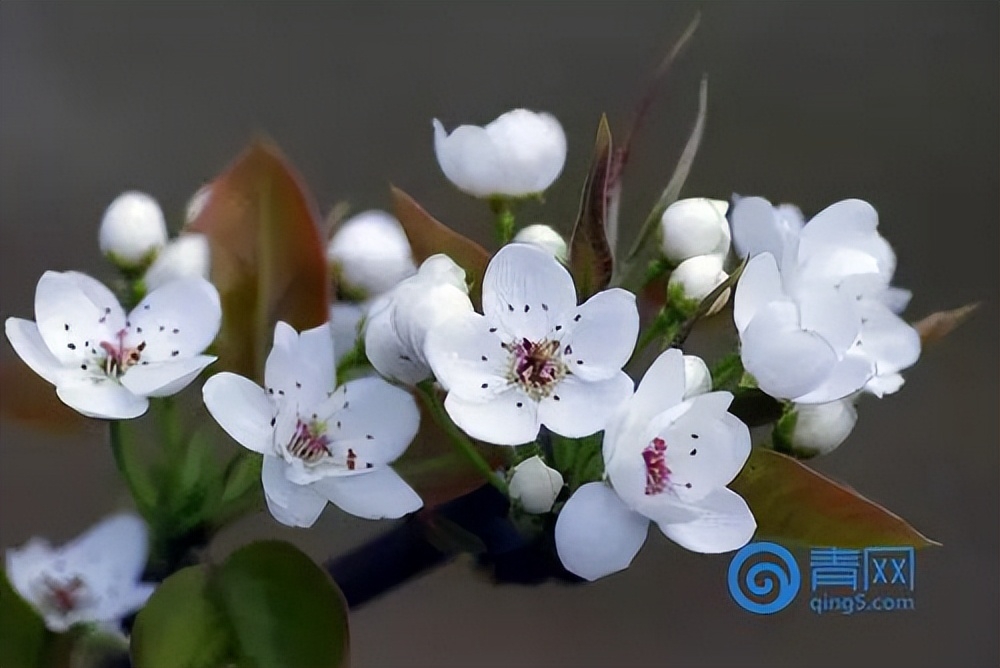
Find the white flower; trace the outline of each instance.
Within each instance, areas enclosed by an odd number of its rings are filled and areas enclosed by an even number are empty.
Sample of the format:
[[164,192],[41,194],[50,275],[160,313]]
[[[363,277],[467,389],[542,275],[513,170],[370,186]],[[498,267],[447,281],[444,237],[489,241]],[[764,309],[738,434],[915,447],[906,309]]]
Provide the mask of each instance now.
[[53,549],[44,539],[34,538],[19,549],[8,549],[6,553],[6,572],[13,588],[42,615],[48,628],[56,632],[64,632],[76,623],[95,623],[118,630],[120,620],[143,606],[154,590],[154,585],[142,583],[140,579],[146,564],[148,549],[147,529],[141,519],[131,514],[118,514],[105,519],[66,545]]
[[[849,348],[851,356],[868,362],[867,377],[859,387],[846,387],[857,381],[862,372],[861,363],[854,363],[850,383],[843,383],[836,397],[828,393],[809,398],[808,403],[832,401],[862,388],[879,396],[897,391],[904,381],[899,372],[915,363],[919,357],[920,343],[916,330],[896,315],[904,309],[910,297],[909,291],[889,286],[897,263],[891,247],[877,231],[878,217],[874,208],[862,200],[845,200],[829,206],[802,227],[788,208],[774,208],[765,199],[754,197],[739,199],[732,214],[734,238],[739,252],[752,255],[767,252],[772,254],[779,269],[784,292],[806,313],[802,329],[827,337],[832,334],[829,325],[836,322],[841,329],[832,345],[839,360]],[[817,320],[825,320],[828,326],[816,328]],[[853,339],[846,341],[849,330],[853,331]]]
[[45,272],[35,291],[35,322],[13,317],[6,320],[6,335],[20,358],[55,388],[61,401],[88,417],[123,420],[141,415],[148,409],[148,398],[173,395],[188,385],[216,357],[200,354],[214,341],[221,323],[220,297],[212,284],[199,277],[174,281],[150,292],[127,316],[113,293],[97,280],[78,272]]
[[751,452],[749,428],[727,411],[733,397],[729,392],[713,392],[684,400],[685,378],[682,353],[675,349],[664,352],[648,370],[633,397],[627,401],[604,434],[603,451],[607,481],[583,484],[561,509],[555,529],[556,548],[564,567],[579,576],[591,581],[627,567],[646,539],[649,523],[652,519],[666,536],[689,550],[705,553],[719,553],[738,549],[749,541],[757,526],[746,501],[725,486],[737,476]]
[[353,216],[340,225],[327,247],[327,260],[337,274],[342,286],[349,291],[358,293],[365,298],[372,298],[382,294],[404,279],[414,274],[416,270],[410,245],[405,233],[396,218],[388,213],[378,210],[369,210]]
[[483,316],[469,310],[430,331],[425,349],[428,362],[441,385],[449,392],[444,405],[451,418],[470,436],[494,444],[516,445],[534,441],[542,424],[555,433],[569,437],[582,437],[602,430],[615,409],[633,390],[632,380],[621,370],[633,351],[640,324],[634,295],[618,288],[600,292],[578,307],[573,280],[567,270],[550,254],[527,244],[511,244],[501,249],[490,262],[483,280]]
[[525,511],[532,514],[540,514],[547,513],[552,507],[555,500],[563,486],[563,478],[560,472],[547,466],[537,454],[521,462],[514,467],[509,485],[509,493],[511,498],[520,502]]
[[692,355],[684,355],[685,388],[684,399],[686,399],[712,391],[713,381],[709,370],[705,362],[699,357]]
[[[696,301],[700,301],[707,297],[712,291],[728,278],[728,274],[723,270],[723,260],[717,255],[700,255],[685,260],[675,269],[671,273],[667,286],[680,288],[686,298]],[[728,290],[719,297],[708,314],[713,314],[719,311],[728,300]]]
[[191,277],[209,278],[211,255],[209,241],[205,235],[197,233],[185,233],[167,244],[147,270],[143,279],[146,289],[152,291],[171,281]]
[[533,224],[522,228],[514,237],[513,241],[534,245],[548,252],[562,262],[566,263],[568,256],[568,250],[566,241],[561,235],[548,225],[540,224]]
[[695,256],[714,255],[724,260],[729,252],[731,240],[729,224],[726,218],[728,203],[724,201],[705,198],[690,198],[676,201],[667,208],[662,215],[660,225],[662,250],[666,258],[676,265]]
[[99,244],[101,251],[119,267],[133,269],[147,264],[166,243],[168,235],[163,214],[156,200],[143,192],[129,191],[118,196],[105,211],[99,229]]
[[567,148],[565,134],[558,120],[550,114],[517,109],[502,115],[485,127],[463,125],[457,128],[449,135],[437,118],[433,121],[435,136],[435,151],[442,170],[448,179],[461,190],[473,196],[484,198],[495,196],[522,197],[542,192],[550,186],[563,170]]
[[472,312],[473,308],[465,280],[465,272],[446,255],[438,254],[426,259],[416,275],[404,281],[371,305],[365,327],[366,353],[374,368],[385,377],[407,384],[413,385],[431,376],[431,370],[424,351],[428,331],[458,314]]
[[833,451],[847,439],[857,422],[857,413],[852,396],[834,402],[811,405],[798,405],[794,406],[795,422],[790,438],[791,444],[794,449],[809,455],[823,455]]
[[328,501],[350,514],[369,519],[396,518],[422,507],[421,498],[389,466],[408,446],[417,432],[420,417],[413,398],[406,392],[376,377],[361,378],[335,388],[334,345],[329,324],[299,333],[281,321],[275,327],[274,344],[265,365],[265,389],[237,374],[221,373],[210,378],[203,387],[203,398],[210,413],[228,434],[247,449],[264,454],[262,480],[267,505],[277,521],[290,526],[312,527]]

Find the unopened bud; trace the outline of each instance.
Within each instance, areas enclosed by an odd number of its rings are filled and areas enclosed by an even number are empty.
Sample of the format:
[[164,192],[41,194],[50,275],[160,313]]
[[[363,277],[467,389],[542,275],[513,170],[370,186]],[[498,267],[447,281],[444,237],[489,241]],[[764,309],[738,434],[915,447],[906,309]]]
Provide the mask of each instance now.
[[829,454],[846,440],[857,422],[857,412],[852,398],[848,397],[837,401],[821,404],[797,404],[794,409],[795,420],[790,439],[793,450],[808,456]]
[[155,199],[141,192],[129,191],[118,196],[105,211],[99,229],[99,245],[102,252],[109,260],[121,269],[128,270],[140,269],[152,262],[159,250],[166,244],[168,235],[163,213]]
[[558,471],[549,467],[537,455],[523,461],[514,467],[509,485],[509,493],[511,498],[519,501],[525,511],[532,514],[542,514],[548,512],[552,507],[563,486],[563,477]]
[[686,399],[712,391],[713,384],[710,372],[705,362],[699,357],[692,355],[684,355],[685,388],[684,399]]
[[[706,297],[718,286],[729,277],[723,269],[723,261],[721,257],[713,255],[701,255],[684,260],[671,274],[667,285],[671,288],[681,290],[686,298],[695,301],[701,301]],[[721,310],[728,300],[730,291],[726,290],[716,301],[706,315],[712,315]]]
[[371,210],[356,214],[341,225],[329,243],[327,250],[327,259],[339,278],[341,288],[350,295],[365,299],[379,296],[416,272],[410,245],[404,231],[396,219],[385,211]]
[[667,259],[673,263],[678,264],[690,258],[705,255],[717,255],[724,260],[729,251],[731,240],[731,235],[726,215],[728,203],[724,201],[705,198],[691,198],[676,201],[665,210],[661,218],[661,232],[662,250]]
[[564,238],[550,226],[542,224],[535,224],[524,227],[516,234],[513,241],[530,244],[548,252],[564,263],[567,261],[568,253],[567,244]]
[[144,275],[144,282],[147,291],[151,291],[173,280],[194,277],[209,278],[211,255],[209,242],[205,234],[189,233],[180,236],[166,245]]

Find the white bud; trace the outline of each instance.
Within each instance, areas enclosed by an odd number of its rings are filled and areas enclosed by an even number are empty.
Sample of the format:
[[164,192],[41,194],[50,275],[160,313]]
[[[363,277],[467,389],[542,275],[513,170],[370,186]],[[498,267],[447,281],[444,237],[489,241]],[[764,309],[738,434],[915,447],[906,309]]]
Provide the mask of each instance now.
[[794,449],[813,455],[829,454],[847,439],[857,422],[857,413],[852,397],[822,404],[796,404],[794,410],[796,417],[790,440]]
[[143,193],[135,191],[128,191],[118,196],[105,211],[99,229],[99,245],[102,253],[121,269],[137,269],[149,263],[166,243],[168,235],[163,213],[155,199]]
[[[701,255],[684,260],[671,274],[668,283],[671,288],[680,287],[686,298],[696,301],[700,301],[706,297],[718,286],[728,278],[728,274],[722,269],[722,259],[715,255]],[[712,315],[718,312],[729,299],[730,290],[725,290],[706,315]]]
[[484,127],[463,125],[448,134],[439,120],[434,119],[435,150],[438,161],[446,177],[459,189],[473,196],[487,198],[495,196],[522,197],[539,193],[547,189],[561,173],[565,162],[567,149],[565,133],[557,119],[550,114],[533,112],[525,109],[516,109],[502,115]]
[[712,391],[712,380],[710,372],[705,362],[699,357],[692,355],[684,355],[685,388],[684,399],[686,399]]
[[327,249],[327,260],[339,277],[342,287],[362,298],[371,298],[383,294],[404,279],[414,274],[416,269],[407,237],[399,223],[392,215],[380,210],[370,210],[358,214],[343,222],[329,243]]
[[563,478],[559,471],[548,467],[537,455],[523,461],[514,467],[509,485],[509,493],[511,498],[519,501],[525,511],[532,514],[542,514],[548,512],[552,507],[563,486]]
[[540,224],[534,224],[525,227],[516,234],[513,241],[530,244],[548,252],[562,262],[566,263],[568,256],[568,250],[566,241],[561,235],[548,225]]
[[166,245],[147,270],[143,279],[147,293],[173,280],[194,277],[209,278],[211,262],[211,253],[209,241],[205,235],[197,233],[187,233],[180,236]]
[[703,255],[718,255],[724,260],[729,251],[731,240],[731,235],[726,215],[729,206],[726,201],[703,198],[691,198],[676,201],[664,211],[660,222],[662,250],[667,259],[673,263],[678,264],[690,258]]

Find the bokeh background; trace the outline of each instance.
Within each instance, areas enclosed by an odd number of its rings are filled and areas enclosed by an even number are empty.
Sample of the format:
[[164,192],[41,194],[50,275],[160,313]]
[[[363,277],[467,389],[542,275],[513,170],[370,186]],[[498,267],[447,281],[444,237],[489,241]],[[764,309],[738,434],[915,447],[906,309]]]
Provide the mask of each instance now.
[[[735,606],[725,589],[727,558],[688,554],[654,532],[630,570],[590,586],[496,587],[460,560],[364,606],[351,618],[354,666],[700,666],[767,665],[994,666],[998,664],[998,339],[998,106],[1000,5],[994,2],[625,3],[35,3],[4,1],[0,14],[0,312],[30,317],[35,281],[45,269],[79,269],[110,279],[96,246],[96,228],[104,207],[124,188],[141,188],[157,196],[177,227],[187,198],[260,132],[275,138],[304,175],[323,209],[345,198],[357,209],[387,206],[387,183],[398,183],[441,218],[485,243],[491,235],[486,209],[449,188],[433,158],[430,120],[483,123],[515,105],[548,110],[560,117],[569,137],[569,162],[543,208],[532,209],[529,216],[569,229],[600,112],[622,130],[654,64],[699,8],[704,18],[694,46],[674,70],[639,141],[627,176],[623,220],[633,231],[663,186],[691,126],[701,73],[710,74],[708,131],[684,194],[725,197],[734,192],[799,203],[808,214],[850,195],[871,200],[900,259],[896,283],[914,289],[911,318],[979,299],[984,305],[972,321],[921,360],[898,395],[862,403],[860,423],[848,443],[817,466],[897,512],[945,546],[918,554],[914,612],[817,617],[801,597],[783,613],[759,619]],[[0,546],[17,545],[36,533],[63,541],[127,501],[99,424],[72,436],[46,434],[4,421],[0,446]],[[296,541],[318,559],[338,554],[387,528],[328,510],[313,531],[282,530],[263,513],[243,521],[221,540],[220,551],[260,535]]]

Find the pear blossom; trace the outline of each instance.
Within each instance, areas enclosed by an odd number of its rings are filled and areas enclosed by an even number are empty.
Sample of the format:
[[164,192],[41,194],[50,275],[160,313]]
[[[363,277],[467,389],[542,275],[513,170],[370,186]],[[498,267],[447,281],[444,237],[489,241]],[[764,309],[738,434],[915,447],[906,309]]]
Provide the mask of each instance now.
[[564,484],[563,477],[559,471],[547,466],[539,456],[535,455],[519,463],[513,468],[508,489],[510,498],[519,501],[523,509],[530,514],[540,514],[547,513],[552,507]]
[[554,529],[557,551],[564,566],[572,573],[591,581],[628,567],[646,539],[650,520],[669,538],[689,550],[705,553],[728,552],[747,544],[757,527],[746,501],[725,486],[735,478],[750,455],[751,443],[748,427],[727,411],[733,397],[729,392],[712,392],[685,399],[685,375],[683,354],[674,348],[661,354],[647,372],[633,396],[625,402],[605,431],[602,450],[607,480],[583,484],[563,506]]
[[373,298],[384,293],[401,281],[414,274],[416,270],[409,241],[397,219],[387,212],[369,209],[344,221],[339,227],[327,246],[327,260],[339,278],[342,288],[363,298]]
[[618,405],[632,393],[632,380],[621,370],[633,351],[638,333],[639,321],[634,295],[619,288],[604,290],[578,306],[573,280],[567,270],[550,254],[530,245],[517,243],[503,247],[489,263],[483,281],[483,315],[470,311],[462,312],[429,332],[425,348],[426,357],[438,381],[448,392],[444,405],[451,419],[470,436],[493,444],[516,445],[534,441],[542,424],[557,434],[569,437],[582,437],[602,430]]
[[396,518],[421,508],[421,497],[388,465],[402,454],[415,436],[419,425],[419,413],[411,395],[377,377],[359,378],[336,388],[333,338],[329,323],[300,333],[281,321],[275,327],[274,344],[265,364],[265,387],[236,374],[225,372],[212,377],[203,386],[203,399],[211,415],[230,436],[247,449],[263,454],[262,482],[268,507],[275,520],[289,526],[311,527],[329,501],[350,514],[369,519]]
[[457,314],[472,312],[473,307],[468,295],[465,272],[446,255],[438,254],[425,260],[416,275],[403,281],[371,305],[365,328],[365,344],[367,357],[375,369],[385,377],[406,384],[413,385],[431,376],[431,371],[424,350],[428,332]]
[[166,225],[162,211],[156,200],[143,192],[129,191],[118,196],[109,206],[104,213],[99,230],[99,245],[102,252],[114,263],[124,269],[133,269],[142,267],[149,263],[166,243],[168,235]]
[[220,299],[215,287],[203,278],[189,278],[171,282],[151,292],[127,315],[112,292],[99,281],[78,272],[47,272],[40,278],[35,295],[36,322],[18,318],[6,319],[6,336],[19,356],[40,376],[56,387],[57,394],[64,403],[90,418],[127,419],[142,415],[148,408],[148,398],[172,395],[186,387],[216,357],[202,354],[217,336],[221,321]]
[[676,201],[665,210],[660,221],[661,245],[664,256],[674,264],[679,264],[690,258],[707,255],[712,255],[724,260],[730,251],[731,235],[726,215],[729,205],[726,201],[704,198],[690,198]]
[[6,574],[17,593],[41,614],[47,627],[54,632],[62,632],[79,623],[95,623],[117,631],[122,618],[141,608],[154,591],[155,585],[141,582],[148,554],[147,528],[139,517],[126,513],[108,517],[66,545],[54,549],[45,539],[33,538],[20,548],[6,550]]
[[210,274],[211,251],[208,239],[205,235],[197,233],[185,233],[170,242],[164,247],[144,274],[143,281],[147,290],[154,290],[171,281],[191,277],[199,277],[208,279]]
[[704,361],[700,357],[685,354],[683,357],[684,363],[685,385],[684,400],[702,394],[712,391],[713,383],[710,371]]
[[[687,299],[698,301],[705,299],[711,292],[728,278],[728,274],[723,270],[723,259],[716,255],[699,255],[685,260],[671,272],[668,282],[668,287],[678,288]],[[717,313],[729,299],[728,289],[719,298],[710,310],[709,315]]]
[[550,226],[542,224],[532,224],[521,229],[514,236],[513,241],[535,245],[540,248],[547,251],[563,263],[568,260],[568,250],[566,240]]
[[799,453],[809,456],[828,454],[841,445],[848,437],[856,424],[858,417],[853,396],[832,402],[810,405],[795,405],[792,410],[794,414],[794,425],[789,438],[791,447]]
[[469,125],[461,125],[449,134],[438,119],[433,120],[436,157],[444,174],[456,187],[470,195],[482,198],[501,196],[508,197],[523,197],[543,192],[552,184],[562,171],[566,159],[567,143],[563,128],[553,115],[516,108],[502,115],[484,127]]
[[[877,231],[878,217],[874,208],[862,200],[847,200],[831,205],[802,227],[788,209],[776,208],[760,197],[739,199],[732,213],[733,233],[738,252],[751,255],[769,252],[778,271],[785,296],[806,312],[801,329],[821,337],[834,335],[833,348],[838,360],[851,359],[850,365],[838,365],[837,370],[841,377],[836,394],[821,392],[804,400],[786,394],[781,397],[809,403],[833,401],[862,388],[879,396],[897,391],[904,381],[900,372],[916,362],[921,351],[917,331],[898,316],[909,300],[910,292],[890,285],[897,261],[891,247]],[[829,366],[829,355],[821,354],[820,366]],[[751,284],[745,273],[739,284]],[[823,320],[826,324],[817,329],[817,320]],[[835,336],[831,327],[840,329]]]

